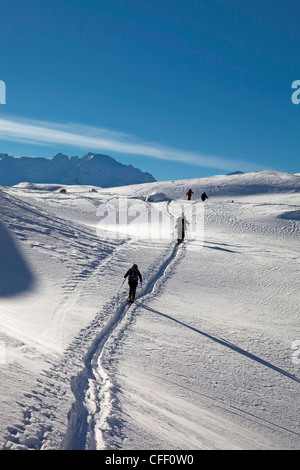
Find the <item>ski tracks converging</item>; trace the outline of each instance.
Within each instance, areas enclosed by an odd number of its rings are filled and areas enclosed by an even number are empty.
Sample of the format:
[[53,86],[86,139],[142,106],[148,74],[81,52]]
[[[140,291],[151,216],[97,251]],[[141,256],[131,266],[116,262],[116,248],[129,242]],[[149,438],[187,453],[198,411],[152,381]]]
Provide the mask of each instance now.
[[[58,356],[56,360],[49,359],[49,368],[44,368],[31,392],[26,394],[26,403],[18,403],[23,415],[23,420],[7,429],[5,449],[82,449],[105,448],[105,434],[113,432],[112,410],[114,385],[102,361],[105,345],[115,331],[120,341],[126,327],[136,313],[136,306],[132,305],[129,312],[127,303],[121,300],[125,295],[126,284],[117,289],[130,263],[137,261],[143,273],[144,284],[142,292],[138,289],[137,298],[150,295],[158,287],[175,260],[179,249],[173,240],[103,240],[96,236],[93,231],[74,221],[66,221],[49,213],[43,206],[33,209],[27,202],[11,197],[8,203],[18,205],[19,216],[28,224],[34,225],[37,241],[29,240],[30,244],[35,243],[42,254],[47,248],[47,234],[54,231],[59,241],[59,251],[53,253],[55,263],[61,257],[70,265],[69,272],[62,283],[56,282],[59,290],[57,301],[49,319],[49,327],[43,333],[55,335],[55,329],[57,325],[61,344],[67,344],[62,357]],[[92,318],[69,343],[68,326],[71,316],[78,315],[86,310],[87,318]],[[42,205],[37,198],[37,206]],[[30,210],[31,217],[26,213]]]
[[[114,403],[114,391],[115,385],[112,381],[107,368],[103,365],[102,360],[106,344],[118,327],[117,338],[121,341],[122,334],[135,314],[137,309],[136,305],[129,306],[126,300],[118,304],[119,294],[112,300],[110,309],[115,311],[111,314],[108,322],[95,337],[84,358],[84,367],[72,381],[72,389],[75,399],[69,414],[69,425],[62,445],[62,449],[106,449],[106,436],[114,440],[117,448],[121,430],[119,424],[113,419],[112,414]],[[146,275],[142,292],[137,294],[137,300],[146,298],[161,287],[162,282],[176,259],[179,247],[173,243],[168,245],[168,252],[159,265],[149,267],[150,275]],[[122,321],[126,315],[128,317],[124,325]],[[148,250],[152,249],[149,245]],[[130,315],[126,314],[130,311]]]

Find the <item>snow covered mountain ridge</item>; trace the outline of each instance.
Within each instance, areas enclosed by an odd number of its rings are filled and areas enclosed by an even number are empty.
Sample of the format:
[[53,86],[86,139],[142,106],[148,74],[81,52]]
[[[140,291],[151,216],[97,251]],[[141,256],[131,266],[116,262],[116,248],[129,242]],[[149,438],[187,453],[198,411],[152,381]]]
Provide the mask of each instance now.
[[59,153],[52,158],[15,156],[0,153],[0,185],[12,186],[21,182],[44,183],[50,183],[76,185],[94,185],[102,187],[123,186],[123,185],[155,182],[154,178],[150,173],[144,172],[130,165],[125,165],[118,162],[110,156],[88,152],[81,157],[75,156],[70,158],[66,155]]

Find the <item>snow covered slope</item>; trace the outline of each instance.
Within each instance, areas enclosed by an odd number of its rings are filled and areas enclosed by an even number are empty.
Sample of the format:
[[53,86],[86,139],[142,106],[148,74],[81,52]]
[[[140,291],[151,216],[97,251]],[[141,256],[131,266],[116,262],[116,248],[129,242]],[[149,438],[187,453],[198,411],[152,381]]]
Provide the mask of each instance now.
[[202,193],[205,191],[209,197],[230,197],[260,194],[288,193],[299,192],[299,175],[293,175],[276,170],[269,170],[265,171],[231,175],[218,175],[211,177],[184,180],[161,182],[154,182],[150,185],[136,185],[132,188],[124,187],[111,190],[120,194],[128,194],[138,196],[148,196],[157,193],[163,193],[167,196],[174,199],[186,199],[186,192],[191,188],[194,193],[192,199],[199,200]]
[[129,184],[134,184],[155,181],[152,175],[145,173],[131,165],[125,165],[106,155],[89,153],[80,158],[76,156],[69,159],[66,155],[60,153],[49,159],[40,157],[12,157],[5,154],[0,154],[0,184],[9,186],[17,184],[21,182],[42,183],[89,185],[94,185],[104,187],[117,186]]
[[[0,448],[8,449],[299,449],[300,428],[299,423],[300,339],[299,323],[300,176],[271,171],[251,174],[231,175],[185,181],[163,182],[104,189],[87,186],[67,186],[67,194],[59,193],[60,186],[23,184],[0,188],[1,215],[0,236],[1,267],[0,272],[0,344],[1,398]],[[197,232],[187,230],[185,242],[178,246],[175,242],[175,215],[177,207],[203,215]],[[138,264],[143,276],[143,285],[138,287],[136,303],[129,308],[126,303],[127,289],[123,276],[133,262]],[[119,229],[126,211],[130,230]],[[192,201],[185,201],[185,194],[189,187],[195,192]],[[110,211],[116,216],[115,225],[106,223]],[[204,204],[199,197],[204,190],[210,198]],[[156,201],[145,200],[151,193],[161,195]],[[149,232],[144,227],[150,220],[153,230]],[[144,210],[151,218],[140,217]],[[161,227],[162,220],[171,222]]]

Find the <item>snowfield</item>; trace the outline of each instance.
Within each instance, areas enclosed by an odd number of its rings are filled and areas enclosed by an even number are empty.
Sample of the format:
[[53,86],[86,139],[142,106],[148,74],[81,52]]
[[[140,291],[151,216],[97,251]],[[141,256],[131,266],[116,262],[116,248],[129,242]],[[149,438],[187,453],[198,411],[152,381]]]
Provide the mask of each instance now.
[[[1,219],[0,224],[0,292],[1,448],[15,450],[95,449],[104,450],[300,449],[299,407],[300,357],[299,303],[300,201],[300,176],[274,171],[265,171],[180,181],[158,182],[104,189],[90,186],[64,186],[66,193],[60,193],[60,185],[23,183],[10,187],[0,186]],[[138,287],[136,301],[130,308],[126,301],[128,286],[123,275],[133,263],[137,263],[143,276],[143,285]],[[183,212],[189,224],[184,243],[176,245],[176,218]],[[185,201],[188,188],[195,191],[191,201]],[[209,198],[204,204],[200,197],[205,190]]]

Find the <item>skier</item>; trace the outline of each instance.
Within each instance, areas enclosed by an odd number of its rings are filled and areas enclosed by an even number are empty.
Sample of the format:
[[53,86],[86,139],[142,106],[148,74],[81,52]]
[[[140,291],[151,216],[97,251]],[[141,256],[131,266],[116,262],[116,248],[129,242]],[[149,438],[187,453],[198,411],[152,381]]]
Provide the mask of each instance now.
[[129,302],[134,302],[135,298],[136,289],[138,284],[138,279],[140,279],[141,284],[142,282],[142,277],[137,265],[133,263],[133,265],[127,272],[124,276],[124,278],[128,277],[129,291],[129,299],[128,297]]
[[190,189],[189,189],[186,194],[188,197],[188,198],[186,199],[191,200],[191,195],[195,193]]
[[185,235],[186,222],[184,218],[184,216],[181,216],[183,217],[179,217],[176,221],[177,237],[177,243],[179,244],[183,242]]
[[207,199],[208,199],[208,197],[205,191],[203,194],[202,192],[201,198],[203,202]]

